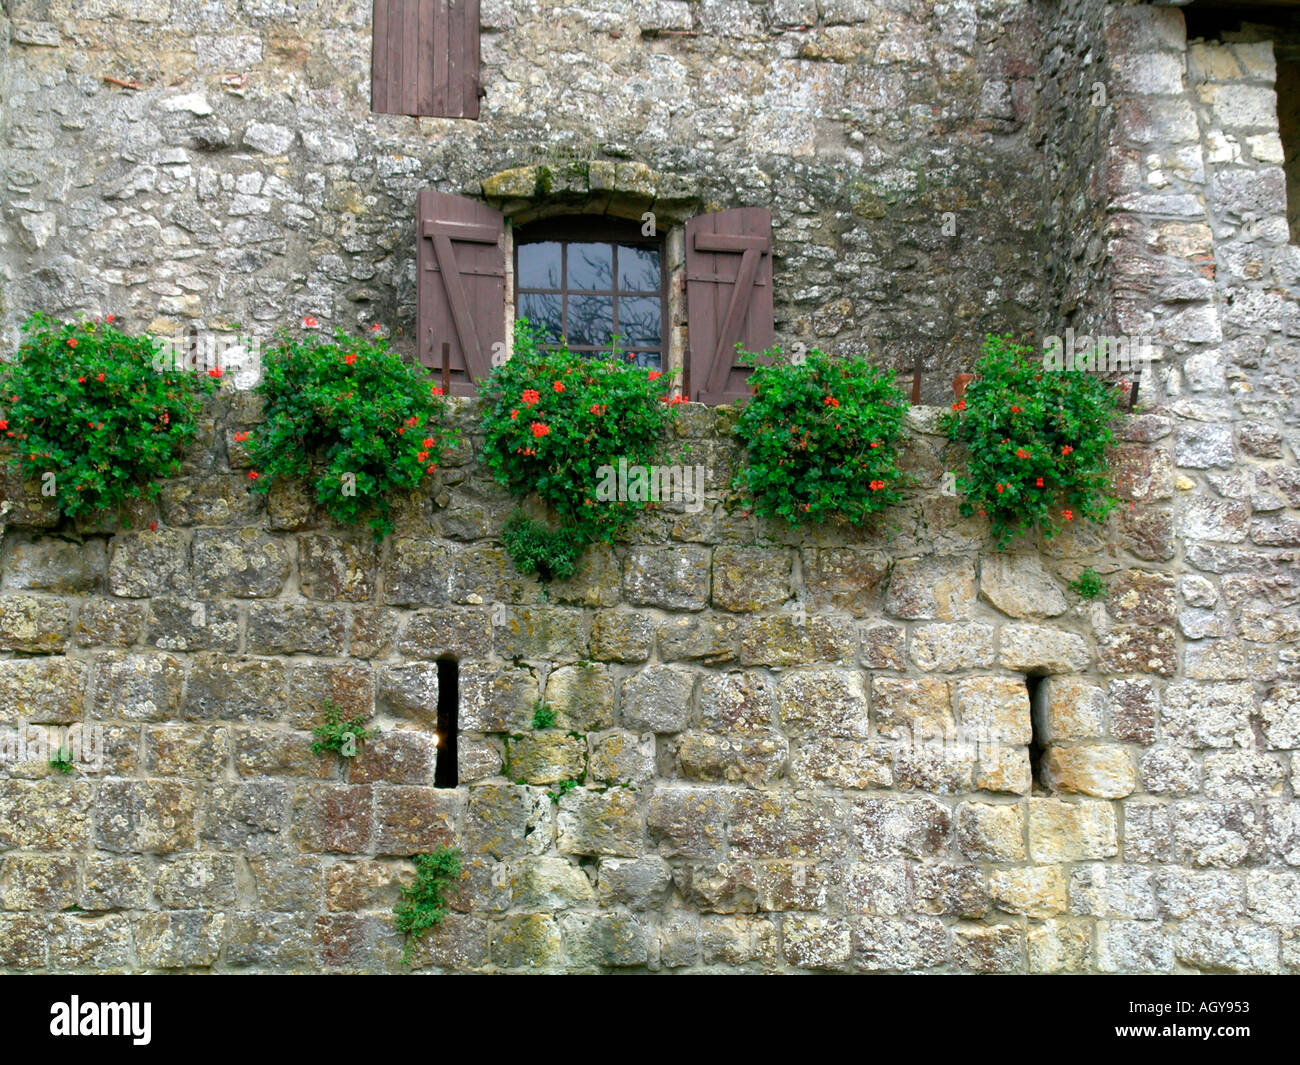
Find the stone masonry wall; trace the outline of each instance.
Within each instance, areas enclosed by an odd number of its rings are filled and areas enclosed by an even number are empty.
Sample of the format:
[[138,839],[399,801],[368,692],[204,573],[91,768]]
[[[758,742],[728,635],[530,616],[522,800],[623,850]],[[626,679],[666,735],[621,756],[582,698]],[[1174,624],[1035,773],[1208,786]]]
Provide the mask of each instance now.
[[[628,165],[640,191],[647,166],[666,181],[644,189],[649,199],[696,195],[709,209],[753,205],[773,210],[778,339],[837,351],[870,350],[908,371],[922,355],[932,402],[970,361],[970,336],[1032,325],[1043,295],[1036,252],[1041,159],[1025,132],[1033,98],[1037,6],[1028,0],[838,0],[598,2],[554,7],[525,0],[484,0],[482,121],[403,118],[369,113],[370,0],[8,0],[0,17],[6,185],[0,253],[0,319],[7,338],[30,311],[114,313],[132,328],[221,330],[236,322],[261,337],[311,314],[327,327],[383,324],[401,338],[415,331],[414,202],[421,187],[479,196],[483,180],[509,168],[548,165],[561,192],[572,168],[594,160]],[[105,81],[106,77],[139,84],[137,92]]]
[[[624,543],[590,552],[579,575],[548,590],[513,573],[496,539],[509,507],[464,446],[430,490],[407,501],[386,544],[325,525],[293,486],[251,497],[234,433],[257,424],[254,399],[216,397],[186,472],[126,527],[70,527],[11,491],[0,599],[0,726],[84,722],[105,728],[105,767],[64,777],[39,760],[8,766],[0,782],[0,967],[9,970],[399,970],[391,912],[414,855],[450,843],[466,854],[466,874],[449,919],[415,952],[414,967],[449,971],[778,970],[1000,972],[1295,971],[1300,821],[1293,795],[1300,698],[1271,612],[1236,640],[1192,638],[1187,622],[1267,578],[1194,571],[1181,540],[1158,558],[1134,532],[1175,493],[1171,416],[1156,410],[1129,420],[1114,461],[1126,507],[1110,526],[999,554],[938,486],[956,458],[933,432],[938,408],[913,408],[905,463],[919,484],[882,530],[796,533],[724,512],[718,493],[735,461],[727,408],[686,407],[676,435],[710,471],[711,501],[700,513],[648,512]],[[459,659],[460,786],[433,787],[437,658]],[[325,697],[349,714],[374,712],[383,731],[352,764],[308,750]],[[1063,586],[1087,564],[1109,576],[1109,600],[1083,605]],[[1041,761],[1034,779],[1028,674],[1044,676],[1034,701]],[[530,727],[537,699],[557,712],[555,729]]]

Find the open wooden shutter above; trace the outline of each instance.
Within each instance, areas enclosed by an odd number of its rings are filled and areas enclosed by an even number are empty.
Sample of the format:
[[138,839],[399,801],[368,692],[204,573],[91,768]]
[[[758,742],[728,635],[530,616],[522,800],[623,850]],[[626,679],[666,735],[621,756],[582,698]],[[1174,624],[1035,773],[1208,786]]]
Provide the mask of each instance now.
[[759,352],[771,346],[774,336],[771,213],[763,208],[736,208],[689,218],[685,227],[690,399],[708,404],[729,403],[748,395],[748,368],[737,363],[736,343],[741,343],[746,351]]
[[417,321],[419,361],[441,376],[446,358],[451,395],[476,395],[475,385],[490,373],[494,346],[505,341],[505,258],[504,219],[500,212],[475,199],[423,189],[417,197]]
[[372,112],[417,116],[479,118],[479,0],[374,0],[372,48]]

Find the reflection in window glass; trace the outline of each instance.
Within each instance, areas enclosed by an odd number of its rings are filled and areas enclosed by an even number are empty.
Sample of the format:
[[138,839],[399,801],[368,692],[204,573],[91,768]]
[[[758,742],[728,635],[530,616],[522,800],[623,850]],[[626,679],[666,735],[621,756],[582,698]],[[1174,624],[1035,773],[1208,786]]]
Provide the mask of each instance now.
[[659,344],[661,339],[661,303],[657,297],[624,297],[619,300],[618,311],[618,333],[624,343],[631,347],[639,347]]
[[650,248],[627,245],[618,245],[619,289],[625,291],[656,293],[660,290],[660,256],[657,248]]
[[519,289],[560,289],[562,285],[561,258],[562,243],[549,241],[521,245],[519,249],[517,282]]
[[532,325],[542,330],[549,341],[558,342],[563,336],[562,309],[562,297],[557,294],[520,293],[518,316],[527,318]]
[[598,243],[568,243],[567,284],[568,289],[612,291],[613,271],[613,245]]
[[614,330],[614,302],[612,297],[600,296],[570,295],[568,301],[567,339],[571,345],[604,347],[609,343]]

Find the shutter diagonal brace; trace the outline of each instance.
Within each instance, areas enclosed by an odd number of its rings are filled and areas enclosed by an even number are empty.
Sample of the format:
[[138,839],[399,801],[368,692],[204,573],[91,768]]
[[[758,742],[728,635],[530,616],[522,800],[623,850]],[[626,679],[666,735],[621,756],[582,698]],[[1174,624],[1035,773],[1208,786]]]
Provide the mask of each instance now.
[[423,222],[423,236],[432,240],[439,272],[442,278],[460,346],[471,380],[481,380],[487,376],[489,368],[470,314],[467,298],[455,258],[452,240],[491,244],[499,244],[500,234],[494,227],[469,223],[442,222],[426,218]]
[[758,275],[762,255],[770,252],[769,240],[765,237],[739,236],[700,232],[693,237],[696,251],[717,252],[740,252],[742,256],[725,318],[719,330],[708,381],[706,387],[711,394],[721,391],[732,368],[734,357],[732,350],[741,337],[741,326],[750,302],[750,294]]

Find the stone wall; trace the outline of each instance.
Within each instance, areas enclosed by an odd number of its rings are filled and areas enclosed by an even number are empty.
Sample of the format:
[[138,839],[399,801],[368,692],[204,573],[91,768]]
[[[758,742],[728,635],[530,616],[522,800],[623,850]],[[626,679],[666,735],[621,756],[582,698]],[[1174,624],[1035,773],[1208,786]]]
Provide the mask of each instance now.
[[927,392],[938,401],[953,373],[970,364],[972,336],[1030,325],[1041,301],[1036,232],[1041,165],[1026,131],[1035,74],[1036,6],[1027,0],[837,0],[600,2],[550,8],[519,0],[484,0],[483,107],[479,122],[372,115],[369,110],[370,2],[315,3],[260,0],[11,0],[0,17],[5,105],[1,113],[8,173],[0,267],[4,335],[33,310],[118,314],[130,326],[172,335],[178,328],[222,329],[235,322],[262,337],[307,315],[348,328],[378,320],[400,336],[415,331],[414,201],[420,187],[478,195],[484,179],[510,168],[546,164],[561,190],[570,168],[591,161],[643,163],[713,209],[756,204],[773,210],[778,338],[841,351],[870,349],[892,366],[928,363]]
[[[19,724],[83,723],[104,729],[104,765],[61,776],[40,759],[8,766],[0,784],[0,967],[13,970],[399,970],[401,944],[390,915],[414,854],[456,844],[467,860],[453,915],[416,950],[414,967],[453,971],[650,969],[1018,972],[1295,970],[1300,818],[1291,797],[1300,719],[1293,660],[1274,634],[1280,612],[1240,609],[1257,627],[1230,640],[1189,631],[1278,583],[1276,574],[1192,572],[1186,547],[1154,555],[1138,529],[1175,494],[1168,415],[1154,411],[1128,421],[1115,461],[1125,508],[1111,526],[1000,554],[939,486],[955,458],[934,431],[937,408],[913,408],[905,463],[918,485],[880,530],[795,533],[723,510],[718,493],[736,459],[727,408],[685,407],[676,435],[710,471],[709,505],[648,512],[623,543],[590,551],[578,576],[547,589],[512,572],[496,538],[509,507],[464,446],[432,488],[402,505],[395,534],[382,545],[327,525],[292,485],[252,497],[234,434],[257,423],[252,397],[215,398],[186,472],[127,527],[61,525],[31,497],[5,531],[0,606],[0,718],[8,742]],[[459,787],[432,786],[439,658],[459,660]],[[353,763],[309,751],[326,697],[348,713],[375,714],[382,731]],[[1109,600],[1083,605],[1064,585],[1088,564],[1108,575]],[[538,699],[557,713],[553,730],[531,727]],[[1032,713],[1026,675],[1040,676]]]

